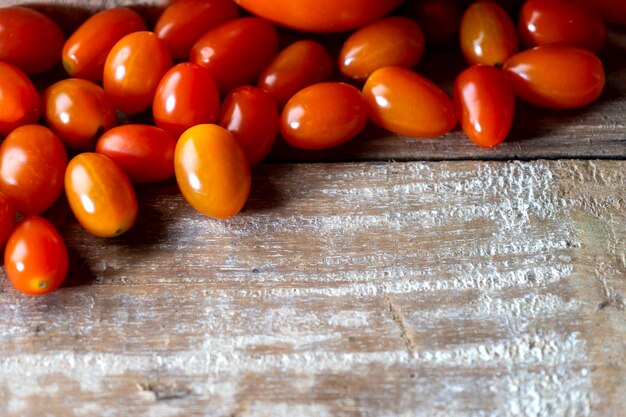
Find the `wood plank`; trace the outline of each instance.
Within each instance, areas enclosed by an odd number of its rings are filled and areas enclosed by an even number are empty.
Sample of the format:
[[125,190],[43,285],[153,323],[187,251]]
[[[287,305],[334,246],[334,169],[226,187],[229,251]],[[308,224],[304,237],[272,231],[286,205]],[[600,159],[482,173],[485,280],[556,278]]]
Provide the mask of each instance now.
[[128,235],[108,241],[91,237],[78,227],[61,200],[50,213],[70,246],[73,261],[70,282],[50,296],[35,298],[20,295],[0,278],[0,408],[3,416],[270,416],[620,416],[626,395],[626,315],[623,295],[626,289],[626,161],[539,161],[535,162],[454,162],[264,165],[255,170],[253,195],[242,214],[228,221],[216,221],[198,215],[181,198],[173,184],[141,188],[141,221]]

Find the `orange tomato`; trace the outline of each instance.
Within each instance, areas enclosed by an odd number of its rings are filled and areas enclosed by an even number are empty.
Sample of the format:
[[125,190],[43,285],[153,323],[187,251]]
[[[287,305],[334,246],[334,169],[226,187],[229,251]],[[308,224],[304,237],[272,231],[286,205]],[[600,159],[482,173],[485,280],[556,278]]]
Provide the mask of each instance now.
[[35,215],[43,213],[55,202],[63,190],[63,177],[67,162],[67,155],[62,143],[54,133],[46,127],[35,125],[25,125],[14,130],[0,145],[0,190],[10,198],[19,212],[25,215]]
[[125,36],[131,33],[146,30],[145,22],[139,14],[128,8],[112,8],[95,14],[85,21],[66,41],[62,51],[62,60],[64,68],[71,77],[81,78],[95,82],[102,81],[105,62],[108,55],[115,44]]
[[626,25],[626,2],[623,0],[582,0],[597,11],[606,22],[621,25]]
[[106,60],[103,75],[103,87],[118,109],[125,113],[130,115],[139,113],[148,109],[152,104],[157,87],[162,77],[172,66],[172,59],[166,46],[153,32],[135,32],[125,36],[113,46]]
[[368,79],[363,89],[363,94],[370,120],[389,131],[407,136],[429,138],[438,137],[452,130],[456,124],[456,118],[452,102],[449,96],[436,85],[424,77],[408,69],[397,67],[385,67],[374,72]]
[[230,132],[239,143],[251,164],[256,164],[265,158],[272,148],[278,133],[278,110],[273,98],[270,94],[260,89],[249,86],[243,86],[234,90],[225,98],[222,108],[219,124]]
[[41,13],[25,7],[6,7],[0,9],[0,60],[15,65],[27,74],[42,73],[52,68],[59,62],[64,41],[64,36],[60,28],[53,20]]
[[280,121],[280,130],[283,137],[288,143],[295,147],[308,150],[330,148],[350,140],[361,132],[367,123],[367,115],[364,102],[358,89],[350,85],[337,82],[326,82],[312,85],[300,91],[291,98],[283,109]]
[[271,62],[278,50],[278,34],[275,28],[269,23],[259,18],[249,17],[232,20],[209,31],[195,43],[190,53],[190,61],[208,69],[213,76],[221,94],[225,95],[233,89],[242,85],[254,83],[263,69]]
[[382,19],[363,27],[352,34],[345,42],[339,56],[339,67],[343,74],[352,78],[363,81],[374,71],[385,66],[398,66],[408,68],[414,67],[422,57],[424,50],[424,36],[417,23],[406,17],[397,16]]
[[458,0],[415,0],[408,3],[408,16],[416,20],[423,32],[427,44],[436,45],[452,40],[457,33],[459,26],[462,12]]
[[39,119],[41,114],[41,100],[39,94],[30,80],[20,69],[12,65],[0,61],[0,136],[5,136],[18,127],[23,125],[36,123]]
[[193,63],[181,63],[170,69],[162,78],[155,93],[152,108],[155,124],[177,138],[187,129],[198,124],[211,123],[216,121],[220,111],[220,96],[212,76],[208,70]]
[[69,163],[65,175],[65,191],[71,209],[80,224],[85,229],[92,234],[99,237],[114,237],[122,234],[132,227],[136,220],[138,212],[138,205],[135,193],[131,183],[122,169],[109,158],[104,155],[96,153],[83,153],[74,157]]
[[223,219],[236,215],[243,207],[249,195],[251,184],[251,176],[249,163],[242,149],[232,134],[220,126],[208,124],[193,127],[182,134],[177,144],[175,152],[175,176],[183,196],[192,207],[201,213],[211,217]]
[[237,18],[240,14],[233,0],[176,0],[167,7],[157,21],[154,31],[167,45],[173,57],[178,60],[187,59],[194,43],[205,33],[210,29],[224,22]]
[[81,150],[89,150],[94,148],[97,138],[103,133],[117,124],[116,108],[101,87],[89,81],[80,79],[67,79],[58,82],[49,87],[43,94],[45,120],[48,125],[59,137],[64,144],[71,148]]
[[10,199],[4,193],[0,192],[0,248],[4,246],[15,225],[16,211],[14,205]]

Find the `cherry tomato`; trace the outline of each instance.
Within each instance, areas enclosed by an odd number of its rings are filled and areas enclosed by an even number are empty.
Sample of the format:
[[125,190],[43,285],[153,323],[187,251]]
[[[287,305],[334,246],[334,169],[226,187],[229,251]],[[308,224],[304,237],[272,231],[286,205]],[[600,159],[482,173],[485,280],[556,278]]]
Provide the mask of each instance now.
[[221,94],[225,95],[233,89],[242,85],[254,83],[263,69],[271,62],[278,50],[278,35],[276,30],[270,23],[258,18],[248,17],[233,20],[225,23],[209,31],[194,44],[190,54],[190,61],[207,68],[212,74]]
[[113,46],[106,60],[103,75],[104,88],[118,109],[125,113],[130,115],[139,113],[149,108],[152,104],[158,84],[163,76],[172,66],[172,59],[166,46],[154,33],[144,31],[135,32],[125,36]]
[[69,265],[67,248],[61,236],[52,224],[43,218],[34,215],[21,221],[10,236],[6,246],[4,258],[6,274],[8,279],[18,291],[31,295],[40,295],[52,292],[59,287],[66,277]]
[[502,70],[488,65],[476,65],[465,70],[458,76],[453,89],[453,97],[456,114],[465,133],[473,142],[482,147],[494,147],[503,142],[512,127],[515,107],[515,95]]
[[225,98],[222,108],[219,124],[230,132],[239,143],[251,164],[256,164],[265,158],[270,151],[277,137],[279,116],[277,107],[272,96],[263,90],[249,86],[243,86],[234,90]]
[[67,79],[58,82],[49,87],[43,94],[44,108],[44,114],[47,124],[59,137],[64,144],[72,149],[87,150],[93,149],[98,136],[116,125],[117,121],[116,110],[114,105],[101,87],[89,81],[80,79]]
[[399,6],[403,0],[303,0],[296,1],[289,0],[234,0],[238,4],[252,13],[286,27],[307,32],[341,32],[357,28],[386,15]]
[[312,85],[300,91],[290,99],[283,110],[280,121],[280,130],[283,137],[292,146],[303,149],[323,149],[333,147],[350,140],[361,132],[367,123],[367,115],[365,105],[358,89],[350,85],[337,82],[325,82]]
[[248,197],[251,185],[251,176],[249,163],[242,149],[232,134],[220,126],[208,124],[193,127],[182,134],[177,144],[175,152],[175,175],[182,194],[188,203],[196,210],[208,216],[223,219],[236,215],[243,207]]
[[64,36],[59,26],[50,18],[34,10],[24,7],[6,7],[0,9],[0,60],[15,65],[27,74],[42,73],[52,68],[59,62],[64,41]]
[[626,25],[626,2],[623,0],[581,0],[595,9],[601,16],[605,22],[622,25]]
[[408,69],[397,67],[385,67],[374,72],[368,79],[363,89],[363,94],[370,120],[382,127],[392,132],[407,136],[429,138],[438,137],[452,130],[456,124],[456,118],[452,102],[448,95],[436,85],[424,77]]
[[194,63],[181,63],[170,69],[162,78],[157,88],[154,98],[152,107],[155,124],[178,138],[186,129],[199,124],[208,123],[214,123],[217,119],[220,109],[220,96],[210,71]]
[[239,13],[235,3],[231,0],[176,0],[165,9],[156,24],[154,31],[167,45],[173,57],[178,60],[187,59],[194,43],[207,31],[220,24],[238,17]]
[[130,33],[147,30],[144,20],[138,13],[128,8],[114,8],[99,12],[87,19],[68,39],[63,47],[62,56],[63,65],[69,75],[73,77],[85,79],[95,82],[102,81],[105,62],[110,51],[119,40]]
[[85,229],[92,234],[99,237],[113,237],[121,235],[132,227],[136,220],[138,212],[138,205],[135,193],[131,183],[126,175],[118,165],[105,155],[94,153],[83,153],[74,157],[69,163],[65,175],[65,191],[71,209],[80,224]]
[[258,86],[272,95],[281,109],[291,97],[300,90],[313,84],[329,80],[333,70],[333,64],[330,56],[322,45],[314,41],[302,40],[293,43],[279,53],[265,69],[259,77]]
[[521,39],[526,46],[533,47],[538,45],[555,44],[559,43],[572,45],[597,51],[603,47],[607,39],[607,29],[601,17],[590,7],[577,1],[569,0],[529,0],[524,3],[521,11],[519,21],[519,30]]
[[13,201],[17,210],[25,215],[36,215],[42,213],[50,207],[63,191],[63,177],[67,162],[67,155],[62,143],[54,133],[46,127],[35,125],[25,125],[14,130],[0,145],[0,190]]
[[495,2],[485,1],[480,1],[468,7],[462,17],[460,29],[460,41],[462,51],[467,61],[471,64],[501,65],[518,50],[518,43],[515,25],[505,10]]
[[516,54],[507,61],[504,68],[517,96],[533,104],[544,107],[561,109],[582,107],[596,100],[602,92],[605,84],[605,73],[601,62],[597,56],[585,49],[564,45],[544,45]]
[[4,246],[15,225],[16,211],[14,205],[10,199],[4,193],[0,192],[0,247]]
[[339,56],[339,67],[344,75],[364,82],[370,74],[380,68],[387,66],[398,66],[408,68],[414,67],[422,57],[424,50],[424,36],[418,24],[409,18],[397,16],[379,20],[361,28],[352,34],[345,42]]
[[0,61],[0,136],[5,136],[18,127],[23,125],[36,123],[39,119],[41,114],[41,100],[39,94],[30,80],[24,73],[15,66]]
[[133,184],[164,181],[174,175],[174,152],[177,139],[162,129],[147,125],[123,125],[110,130],[100,137],[96,146],[96,152],[105,155],[115,162],[126,174]]
[[408,3],[408,16],[416,20],[423,32],[427,44],[432,45],[438,45],[449,41],[453,39],[457,33],[460,23],[462,13],[458,0],[414,0]]

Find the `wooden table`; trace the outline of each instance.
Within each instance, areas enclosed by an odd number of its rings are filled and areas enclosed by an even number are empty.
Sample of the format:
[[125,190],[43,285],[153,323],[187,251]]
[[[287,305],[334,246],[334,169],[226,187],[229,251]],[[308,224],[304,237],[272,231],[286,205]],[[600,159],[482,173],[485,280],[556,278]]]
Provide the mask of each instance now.
[[[103,240],[90,236],[73,220],[63,199],[47,214],[61,228],[72,257],[70,277],[61,289],[45,297],[25,297],[0,278],[0,415],[8,417],[73,416],[515,416],[621,416],[626,406],[626,100],[626,36],[613,31],[607,54],[608,88],[600,101],[585,109],[566,112],[537,111],[522,105],[512,138],[494,151],[475,148],[458,130],[437,141],[390,137],[374,128],[338,150],[315,153],[297,152],[279,144],[270,161],[254,169],[253,192],[242,214],[225,222],[202,217],[184,202],[174,183],[138,188],[141,216],[133,230],[119,239]],[[95,1],[85,3],[96,8],[115,2]]]

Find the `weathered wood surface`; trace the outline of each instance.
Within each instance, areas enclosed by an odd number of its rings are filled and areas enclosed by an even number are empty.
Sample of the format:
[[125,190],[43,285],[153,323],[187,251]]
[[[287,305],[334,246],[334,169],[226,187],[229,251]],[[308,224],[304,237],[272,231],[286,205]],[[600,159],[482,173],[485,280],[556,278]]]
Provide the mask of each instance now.
[[195,213],[172,187],[141,189],[141,221],[126,237],[110,240],[95,239],[79,228],[62,201],[50,212],[67,240],[74,260],[69,284],[49,296],[36,298],[20,295],[0,278],[0,414],[5,417],[74,416],[405,416],[620,416],[626,404],[626,315],[623,295],[626,289],[626,161],[541,161],[537,162],[454,162],[264,165],[255,172],[253,196],[242,214],[228,221],[214,221]]

